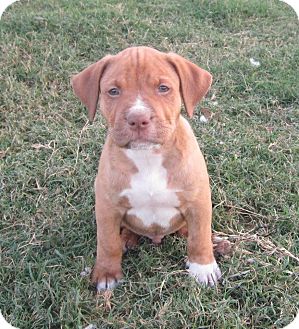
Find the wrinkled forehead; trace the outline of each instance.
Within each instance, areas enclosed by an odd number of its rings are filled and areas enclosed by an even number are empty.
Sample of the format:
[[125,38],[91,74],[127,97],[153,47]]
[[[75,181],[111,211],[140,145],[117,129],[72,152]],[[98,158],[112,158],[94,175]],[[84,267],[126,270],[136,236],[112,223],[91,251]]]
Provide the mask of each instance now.
[[130,85],[134,85],[146,82],[156,84],[162,81],[165,82],[179,83],[178,77],[171,63],[167,61],[167,55],[153,49],[143,48],[137,47],[139,48],[130,48],[123,51],[113,57],[113,58],[107,67],[101,81],[101,87],[108,84],[117,86]]

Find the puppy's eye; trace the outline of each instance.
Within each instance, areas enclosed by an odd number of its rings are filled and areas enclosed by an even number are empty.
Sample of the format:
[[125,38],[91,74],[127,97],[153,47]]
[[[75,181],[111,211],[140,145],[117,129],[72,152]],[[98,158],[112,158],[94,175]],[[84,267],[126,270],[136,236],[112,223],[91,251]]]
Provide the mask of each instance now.
[[112,96],[116,96],[120,95],[120,90],[117,88],[111,88],[108,92],[109,95]]
[[160,93],[164,93],[168,92],[170,88],[168,86],[161,84],[158,88],[158,90]]

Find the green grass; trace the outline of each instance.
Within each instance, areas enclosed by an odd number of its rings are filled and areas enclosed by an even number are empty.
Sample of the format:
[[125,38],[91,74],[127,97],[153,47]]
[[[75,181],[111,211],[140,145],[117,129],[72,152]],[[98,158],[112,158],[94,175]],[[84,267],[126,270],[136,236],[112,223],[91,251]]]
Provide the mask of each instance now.
[[[298,262],[285,251],[299,255],[298,219],[299,97],[298,78],[299,74],[298,21],[292,8],[279,1],[240,0],[160,1],[110,1],[23,0],[9,7],[0,21],[0,124],[1,128],[0,151],[1,216],[0,229],[0,308],[5,317],[15,326],[22,329],[59,328],[85,328],[89,323],[104,328],[281,328],[290,322],[299,306]],[[88,125],[86,111],[73,94],[69,82],[70,76],[108,53],[115,53],[131,45],[149,45],[164,51],[176,52],[209,70],[215,76],[212,90],[202,105],[215,114],[207,125],[199,123],[200,107],[192,123],[208,164],[213,193],[214,215],[213,229],[227,237],[234,245],[234,254],[219,259],[224,281],[217,289],[205,289],[198,286],[184,272],[186,240],[173,236],[167,237],[161,247],[152,247],[146,239],[139,248],[124,256],[123,267],[126,281],[110,294],[95,295],[89,288],[89,278],[80,276],[82,270],[93,265],[96,243],[93,185],[99,156],[105,137],[105,125],[99,115],[93,125]],[[252,57],[260,61],[260,67],[253,67],[248,60]]]

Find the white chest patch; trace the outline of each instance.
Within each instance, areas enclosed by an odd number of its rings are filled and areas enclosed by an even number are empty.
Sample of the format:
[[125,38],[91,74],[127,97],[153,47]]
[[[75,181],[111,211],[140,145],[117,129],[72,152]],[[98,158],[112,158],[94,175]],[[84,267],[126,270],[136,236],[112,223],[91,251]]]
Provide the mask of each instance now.
[[176,194],[179,190],[176,190],[167,188],[167,172],[162,163],[162,155],[154,153],[153,149],[129,149],[124,152],[134,163],[139,171],[136,174],[132,175],[130,183],[131,187],[122,191],[120,196],[125,196],[128,198],[132,208],[128,212],[129,215],[134,215],[140,219],[146,227],[153,224],[157,224],[165,228],[169,226],[170,221],[175,215],[179,214],[177,208],[180,204],[179,200]]

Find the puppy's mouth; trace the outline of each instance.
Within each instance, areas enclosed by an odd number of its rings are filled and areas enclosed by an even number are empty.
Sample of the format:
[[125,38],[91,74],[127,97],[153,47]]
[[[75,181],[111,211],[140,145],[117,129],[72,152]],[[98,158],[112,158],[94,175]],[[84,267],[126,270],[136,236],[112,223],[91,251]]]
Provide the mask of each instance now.
[[131,141],[125,146],[127,149],[138,150],[146,150],[159,149],[161,145],[160,144],[148,141]]
[[157,135],[154,128],[140,131],[132,131],[126,127],[119,127],[110,129],[109,132],[115,143],[122,147],[130,149],[151,149],[156,145],[160,145],[161,139]]
[[125,147],[131,149],[142,150],[158,149],[161,145],[162,140],[156,136],[155,131],[156,130],[144,130],[146,131],[142,131],[134,132],[131,136],[131,137]]

